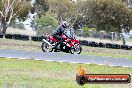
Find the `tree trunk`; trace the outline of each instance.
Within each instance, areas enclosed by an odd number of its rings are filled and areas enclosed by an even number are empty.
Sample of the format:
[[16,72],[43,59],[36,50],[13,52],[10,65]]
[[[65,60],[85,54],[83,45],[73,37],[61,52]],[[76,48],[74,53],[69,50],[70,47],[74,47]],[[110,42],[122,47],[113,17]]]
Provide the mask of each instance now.
[[6,34],[7,24],[6,20],[7,21],[8,20],[4,17],[2,17],[2,19],[0,21],[0,34]]
[[121,33],[121,37],[123,45],[126,45],[126,42],[124,37]]
[[6,22],[2,23],[1,22],[0,30],[0,34],[6,34],[7,24]]

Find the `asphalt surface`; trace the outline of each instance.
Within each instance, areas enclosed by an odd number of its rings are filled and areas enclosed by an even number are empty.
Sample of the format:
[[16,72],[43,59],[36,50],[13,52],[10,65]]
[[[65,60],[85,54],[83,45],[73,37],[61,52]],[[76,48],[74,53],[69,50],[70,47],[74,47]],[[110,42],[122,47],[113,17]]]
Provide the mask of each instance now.
[[0,50],[0,57],[12,58],[27,59],[32,59],[39,60],[50,61],[63,62],[76,63],[91,64],[103,65],[114,66],[128,67],[132,67],[132,60],[124,58],[120,58],[104,57],[98,56],[82,55],[74,55],[70,54],[58,53],[54,52],[52,53],[36,52],[27,51],[19,50]]

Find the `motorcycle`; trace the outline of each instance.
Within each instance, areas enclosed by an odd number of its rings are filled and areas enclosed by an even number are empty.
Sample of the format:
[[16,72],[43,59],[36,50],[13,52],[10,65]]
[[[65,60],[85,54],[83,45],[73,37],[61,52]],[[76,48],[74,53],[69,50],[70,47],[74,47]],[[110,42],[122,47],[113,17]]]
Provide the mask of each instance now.
[[[74,37],[76,36],[72,36],[72,38],[70,38],[66,37],[63,33],[62,36],[63,37],[65,41],[62,43],[58,45],[58,47],[59,51],[60,51],[73,54],[80,54],[82,50],[82,48],[79,43],[79,41]],[[45,37],[46,38],[41,40],[43,41],[41,48],[42,48],[42,51],[47,52],[51,52],[55,50],[53,48],[58,41],[57,39],[53,38],[54,37],[48,34],[46,34]]]

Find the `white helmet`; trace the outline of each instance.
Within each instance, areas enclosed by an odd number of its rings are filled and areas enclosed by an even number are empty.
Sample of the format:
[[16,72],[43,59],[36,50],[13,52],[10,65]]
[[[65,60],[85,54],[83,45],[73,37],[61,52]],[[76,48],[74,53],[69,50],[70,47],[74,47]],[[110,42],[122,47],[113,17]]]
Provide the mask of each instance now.
[[63,27],[63,28],[67,28],[69,25],[70,24],[66,21],[62,21],[61,24]]

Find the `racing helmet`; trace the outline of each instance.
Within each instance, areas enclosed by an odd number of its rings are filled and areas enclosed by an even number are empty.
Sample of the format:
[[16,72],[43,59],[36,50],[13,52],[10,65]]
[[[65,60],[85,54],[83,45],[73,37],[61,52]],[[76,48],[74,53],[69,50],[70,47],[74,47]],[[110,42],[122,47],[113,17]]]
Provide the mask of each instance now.
[[63,28],[67,28],[69,25],[70,24],[66,21],[62,21],[61,24]]

